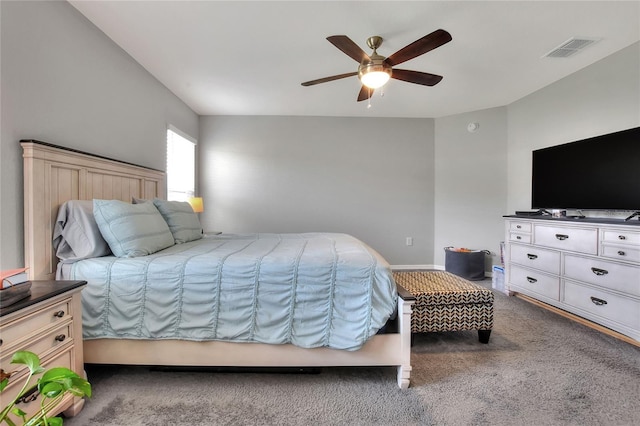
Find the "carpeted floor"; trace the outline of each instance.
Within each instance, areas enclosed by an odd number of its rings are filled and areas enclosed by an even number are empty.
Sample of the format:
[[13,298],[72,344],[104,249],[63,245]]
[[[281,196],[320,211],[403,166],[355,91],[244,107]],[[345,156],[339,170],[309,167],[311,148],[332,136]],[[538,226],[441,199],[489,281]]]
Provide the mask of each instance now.
[[[119,425],[437,425],[640,425],[640,348],[605,335],[516,298],[495,293],[495,323],[489,345],[479,344],[476,331],[418,334],[413,348],[411,387],[404,391],[397,388],[394,368],[345,368],[323,369],[320,374],[232,373],[211,371],[166,371],[137,367],[87,366],[87,372],[95,394],[78,416],[64,420],[65,426]],[[490,287],[490,281],[486,280],[480,284]]]

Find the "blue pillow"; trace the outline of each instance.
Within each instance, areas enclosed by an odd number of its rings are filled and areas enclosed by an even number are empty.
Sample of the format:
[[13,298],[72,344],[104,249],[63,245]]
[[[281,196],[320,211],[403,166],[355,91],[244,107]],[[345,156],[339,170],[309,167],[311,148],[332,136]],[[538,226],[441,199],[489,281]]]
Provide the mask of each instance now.
[[202,228],[197,216],[194,212],[190,204],[186,202],[172,201],[167,201],[154,198],[153,203],[156,207],[168,225],[176,243],[178,244],[201,239],[203,236]]
[[118,257],[137,257],[151,254],[175,244],[174,239],[166,222],[152,203],[132,204],[117,200],[93,200],[93,212],[99,229],[114,255]]

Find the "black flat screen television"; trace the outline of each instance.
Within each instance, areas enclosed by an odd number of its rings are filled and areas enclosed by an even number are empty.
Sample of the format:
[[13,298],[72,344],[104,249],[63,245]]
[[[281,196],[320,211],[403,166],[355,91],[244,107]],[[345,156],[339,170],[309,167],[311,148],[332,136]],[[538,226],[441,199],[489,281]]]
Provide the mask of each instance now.
[[532,209],[552,209],[629,210],[636,211],[640,210],[640,127],[532,151]]

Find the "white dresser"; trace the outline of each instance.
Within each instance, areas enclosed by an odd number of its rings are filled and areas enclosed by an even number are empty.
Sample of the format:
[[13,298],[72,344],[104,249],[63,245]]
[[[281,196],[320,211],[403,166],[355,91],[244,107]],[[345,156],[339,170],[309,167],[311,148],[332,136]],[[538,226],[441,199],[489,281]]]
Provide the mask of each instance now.
[[640,342],[640,221],[630,221],[598,219],[562,219],[507,216],[505,220],[505,233],[506,251],[505,256],[507,285],[511,292],[525,295],[583,318],[629,337]]

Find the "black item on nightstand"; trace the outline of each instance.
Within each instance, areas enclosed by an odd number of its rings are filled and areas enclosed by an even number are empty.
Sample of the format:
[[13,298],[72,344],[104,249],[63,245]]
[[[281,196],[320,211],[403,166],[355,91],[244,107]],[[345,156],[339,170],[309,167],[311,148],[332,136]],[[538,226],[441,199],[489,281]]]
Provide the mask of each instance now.
[[30,281],[22,283],[10,286],[10,287],[0,290],[0,308],[4,308],[20,301],[30,296],[31,294],[31,287],[32,285]]
[[38,280],[34,281],[28,281],[31,285],[30,294],[19,300],[7,306],[0,306],[0,317],[19,310],[68,291],[78,287],[82,287],[88,283],[85,281],[79,281],[67,280],[63,281],[51,280]]

